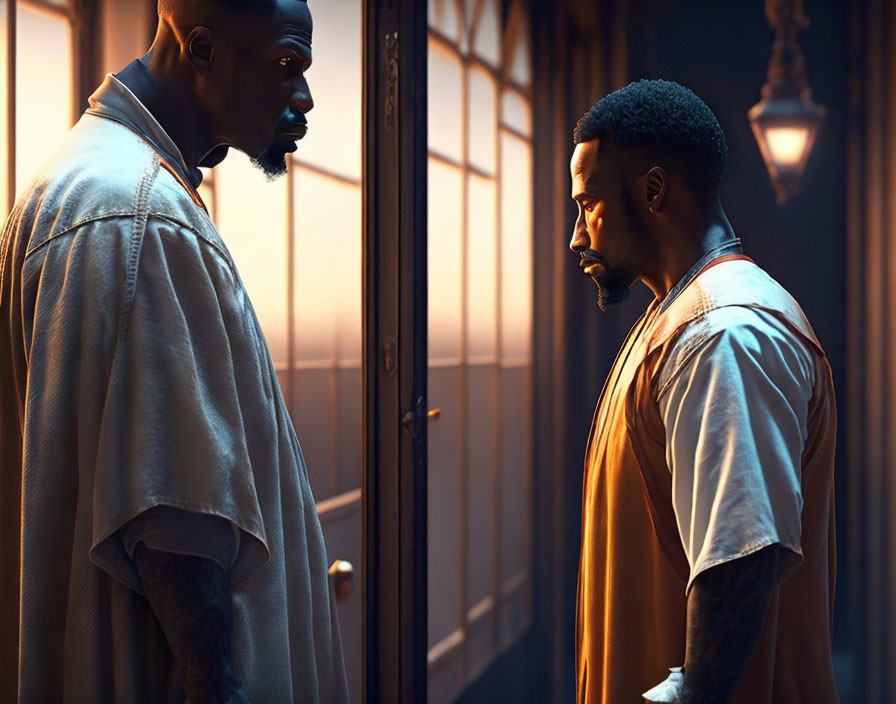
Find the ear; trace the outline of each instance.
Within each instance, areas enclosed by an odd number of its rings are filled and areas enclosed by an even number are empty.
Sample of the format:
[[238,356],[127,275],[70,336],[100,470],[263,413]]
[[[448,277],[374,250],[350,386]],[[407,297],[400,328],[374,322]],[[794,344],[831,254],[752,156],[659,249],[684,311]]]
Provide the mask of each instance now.
[[648,209],[652,213],[656,213],[662,208],[667,188],[667,175],[662,167],[653,167],[646,173],[646,193],[645,193]]
[[209,28],[202,26],[197,26],[192,29],[187,37],[185,42],[186,50],[186,55],[190,63],[197,72],[202,76],[206,76],[210,73],[214,52],[214,44],[212,36],[212,32]]

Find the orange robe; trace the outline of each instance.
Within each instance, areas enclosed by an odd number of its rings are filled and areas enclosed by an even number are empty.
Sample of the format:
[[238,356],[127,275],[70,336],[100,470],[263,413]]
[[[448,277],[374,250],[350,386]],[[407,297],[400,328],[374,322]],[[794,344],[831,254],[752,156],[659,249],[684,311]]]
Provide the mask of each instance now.
[[676,522],[672,498],[672,476],[666,461],[666,433],[657,399],[659,378],[678,338],[690,326],[718,307],[734,306],[759,309],[787,325],[809,348],[815,363],[815,387],[808,403],[806,438],[801,457],[800,484],[802,500],[800,548],[803,560],[794,573],[784,574],[771,599],[759,643],[731,700],[736,704],[838,702],[831,661],[831,611],[835,577],[833,475],[836,418],[831,374],[825,355],[797,303],[757,267],[723,257],[702,270],[665,311],[656,300],[636,324],[619,353],[596,410],[586,456],[583,501],[583,524],[578,590],[576,639],[577,703],[586,704],[639,702],[641,694],[667,678],[669,668],[685,664],[687,585],[690,568]]

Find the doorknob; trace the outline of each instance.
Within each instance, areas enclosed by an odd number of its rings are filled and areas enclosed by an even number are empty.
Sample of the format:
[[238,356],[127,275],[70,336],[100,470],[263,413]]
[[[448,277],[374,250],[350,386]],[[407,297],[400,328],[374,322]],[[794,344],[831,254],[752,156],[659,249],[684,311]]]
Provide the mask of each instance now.
[[328,570],[329,575],[333,578],[335,598],[337,603],[343,603],[349,599],[352,591],[353,567],[349,561],[343,560],[335,560]]
[[427,421],[437,420],[440,416],[441,410],[437,408],[436,409],[432,409],[427,412]]

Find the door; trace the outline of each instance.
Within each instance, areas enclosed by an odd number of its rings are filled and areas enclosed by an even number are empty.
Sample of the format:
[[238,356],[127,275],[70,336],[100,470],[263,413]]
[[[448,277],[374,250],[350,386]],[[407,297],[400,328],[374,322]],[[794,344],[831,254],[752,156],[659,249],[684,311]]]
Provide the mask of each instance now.
[[[532,330],[532,74],[527,4],[489,0],[430,0],[428,40],[428,174],[429,178],[428,363],[429,406],[440,411],[428,429],[428,700],[433,704],[455,702],[462,694],[481,702],[475,691],[491,678],[525,679],[527,636],[533,623]],[[497,672],[496,663],[516,657],[517,671]]]

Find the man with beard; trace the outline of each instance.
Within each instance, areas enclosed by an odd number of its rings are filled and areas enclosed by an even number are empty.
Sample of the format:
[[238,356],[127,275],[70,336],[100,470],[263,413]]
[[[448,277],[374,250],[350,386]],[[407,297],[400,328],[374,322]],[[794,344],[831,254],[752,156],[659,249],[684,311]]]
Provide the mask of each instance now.
[[656,297],[630,333],[612,369],[596,411],[586,456],[577,618],[577,701],[581,704],[632,702],[642,693],[648,702],[828,703],[837,701],[831,661],[831,609],[834,577],[833,476],[835,413],[831,375],[824,353],[799,306],[785,290],[743,254],[718,197],[727,154],[724,135],[710,109],[688,89],[667,81],[640,81],[603,98],[578,123],[571,166],[572,194],[580,210],[570,246],[598,287],[601,309],[624,299],[637,279],[649,286]]
[[306,469],[264,338],[230,255],[198,196],[199,167],[218,164],[231,146],[244,152],[272,178],[285,173],[285,155],[304,134],[312,100],[304,74],[311,62],[312,19],[307,4],[298,0],[161,0],[158,31],[150,52],[104,82],[90,100],[90,108],[17,201],[0,239],[0,342],[2,474],[0,478],[0,598],[1,603],[0,701],[145,702],[346,702],[348,695],[335,608],[329,588],[325,548]]

